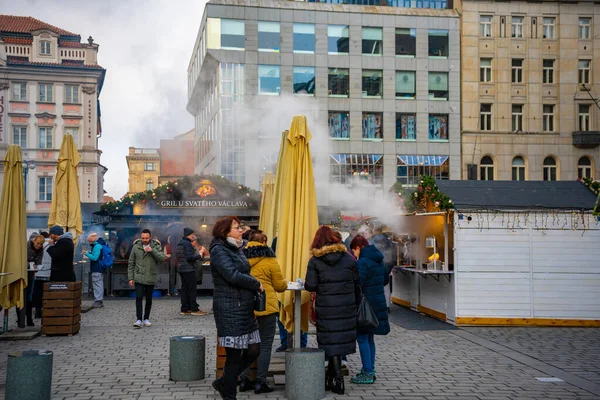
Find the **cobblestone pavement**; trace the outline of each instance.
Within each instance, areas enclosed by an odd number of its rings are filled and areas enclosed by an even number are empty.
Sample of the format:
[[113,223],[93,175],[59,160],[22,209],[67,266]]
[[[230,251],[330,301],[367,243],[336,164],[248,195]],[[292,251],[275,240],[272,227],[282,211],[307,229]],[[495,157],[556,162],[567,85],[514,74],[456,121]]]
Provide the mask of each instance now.
[[[472,328],[449,331],[433,330],[424,331],[407,330],[393,323],[390,335],[376,338],[377,350],[377,381],[372,385],[353,385],[346,381],[346,396],[333,396],[328,392],[329,399],[486,399],[600,399],[598,362],[600,351],[600,329],[538,328]],[[205,317],[180,316],[178,299],[155,299],[151,316],[153,327],[136,330],[131,326],[135,318],[135,305],[133,299],[105,300],[105,307],[83,314],[81,332],[71,337],[39,337],[31,341],[0,342],[0,398],[4,397],[7,355],[10,351],[26,349],[48,349],[54,351],[53,399],[219,399],[210,384],[214,376],[216,331],[211,313]],[[168,381],[169,371],[168,347],[170,335],[203,334],[207,339],[206,365],[207,379],[189,383]],[[348,356],[351,373],[356,373],[361,367],[358,353]],[[260,396],[270,399],[284,399],[284,386],[277,385],[275,392]],[[565,382],[540,382],[534,378],[560,375]],[[198,298],[203,310],[211,308],[211,297]],[[238,394],[239,399],[258,398],[253,394]],[[309,334],[309,346],[316,346],[316,337]],[[10,315],[10,327],[15,328],[14,310]]]

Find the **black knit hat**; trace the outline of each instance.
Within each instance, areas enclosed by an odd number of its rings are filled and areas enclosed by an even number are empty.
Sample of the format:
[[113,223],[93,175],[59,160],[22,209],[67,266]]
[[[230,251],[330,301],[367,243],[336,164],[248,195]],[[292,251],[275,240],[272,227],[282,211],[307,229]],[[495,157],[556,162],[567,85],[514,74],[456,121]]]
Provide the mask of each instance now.
[[184,228],[183,232],[183,236],[186,237],[190,236],[190,235],[194,234],[194,230],[190,228]]

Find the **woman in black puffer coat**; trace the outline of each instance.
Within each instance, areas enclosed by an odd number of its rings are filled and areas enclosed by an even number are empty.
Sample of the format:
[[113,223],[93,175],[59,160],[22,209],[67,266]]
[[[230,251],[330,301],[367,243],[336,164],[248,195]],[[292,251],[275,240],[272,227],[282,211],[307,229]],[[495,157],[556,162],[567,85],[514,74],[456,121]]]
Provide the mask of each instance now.
[[360,299],[359,276],[355,260],[329,227],[323,226],[318,229],[312,244],[311,249],[313,256],[309,261],[306,278],[305,289],[311,292],[316,292],[316,305],[315,303],[318,347],[325,350],[325,355],[329,361],[326,376],[326,389],[330,389],[337,394],[344,394],[344,383],[341,366],[341,357],[345,355],[355,353],[357,333],[356,328],[356,316],[357,304]]
[[214,316],[217,328],[218,342],[226,351],[226,359],[223,376],[212,383],[213,388],[218,391],[223,399],[228,400],[236,398],[238,375],[254,362],[260,352],[260,338],[258,324],[254,314],[253,298],[257,290],[263,290],[262,286],[258,280],[250,275],[250,265],[243,252],[243,242],[241,238],[240,222],[237,217],[227,217],[217,221],[213,229],[213,239],[210,245],[211,269],[214,285],[213,304]]

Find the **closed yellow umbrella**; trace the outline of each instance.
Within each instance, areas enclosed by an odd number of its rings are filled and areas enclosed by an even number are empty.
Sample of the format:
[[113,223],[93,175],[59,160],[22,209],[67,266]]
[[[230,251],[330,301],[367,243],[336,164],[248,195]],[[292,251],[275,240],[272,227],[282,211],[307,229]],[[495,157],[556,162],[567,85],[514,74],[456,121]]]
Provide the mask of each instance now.
[[[292,281],[306,276],[307,264],[311,256],[310,247],[315,233],[318,228],[318,214],[311,153],[309,143],[312,137],[307,125],[306,116],[294,116],[289,132],[285,138],[283,156],[277,165],[281,164],[281,184],[278,223],[279,227],[277,245],[277,259],[281,267],[285,279]],[[290,332],[294,326],[293,315],[293,294],[290,290],[279,296],[283,306],[280,316],[282,322]],[[308,331],[308,306],[309,296],[308,292],[302,292],[302,316],[301,327],[303,331]]]
[[277,237],[278,233],[279,214],[281,198],[282,181],[283,171],[283,163],[281,162],[284,158],[285,146],[287,136],[290,132],[287,130],[282,132],[282,136],[280,144],[280,148],[278,156],[278,160],[275,178],[273,201],[273,205],[271,208],[271,223],[273,227],[273,237]]
[[261,203],[260,208],[260,214],[259,229],[263,231],[267,236],[269,240],[273,239],[274,228],[272,215],[273,201],[275,181],[273,174],[271,172],[267,172],[263,178]]
[[4,162],[4,178],[0,203],[0,272],[7,275],[0,276],[0,304],[5,310],[12,307],[23,308],[24,304],[23,294],[26,286],[27,268],[27,256],[26,247],[27,243],[26,232],[26,219],[21,147],[12,144],[8,149]]
[[80,157],[78,153],[71,135],[64,135],[59,154],[56,178],[51,207],[48,222],[49,227],[56,225],[63,227],[67,231],[72,233],[75,244],[82,232],[82,222],[80,196],[78,182],[77,167],[80,161]]

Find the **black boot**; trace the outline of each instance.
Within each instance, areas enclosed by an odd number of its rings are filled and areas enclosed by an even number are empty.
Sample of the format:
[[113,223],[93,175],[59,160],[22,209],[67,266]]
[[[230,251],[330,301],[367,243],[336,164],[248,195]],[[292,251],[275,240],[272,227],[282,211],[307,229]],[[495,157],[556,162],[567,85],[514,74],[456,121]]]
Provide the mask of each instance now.
[[245,377],[240,377],[239,392],[243,392],[248,391],[253,389],[253,387],[249,379]]
[[332,392],[342,395],[345,393],[344,379],[342,369],[341,358],[342,357],[338,356],[331,357],[329,362],[333,364],[334,377],[333,381]]
[[331,391],[333,384],[334,375],[333,364],[330,357],[328,361],[328,365],[325,374],[325,390],[327,391]]
[[266,381],[256,381],[254,390],[255,394],[268,393],[273,392],[275,388],[270,387]]
[[35,326],[33,319],[29,317],[28,319],[27,317],[27,326],[31,327]]

